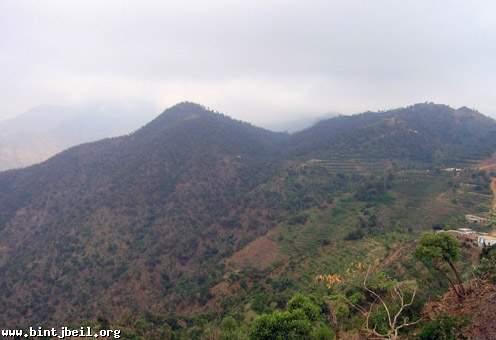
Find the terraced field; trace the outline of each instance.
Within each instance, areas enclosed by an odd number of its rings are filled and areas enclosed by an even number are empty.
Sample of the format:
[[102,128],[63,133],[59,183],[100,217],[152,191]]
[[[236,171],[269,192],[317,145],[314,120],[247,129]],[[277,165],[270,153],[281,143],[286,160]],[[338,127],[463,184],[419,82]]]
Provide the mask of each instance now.
[[362,159],[358,158],[342,157],[338,157],[334,158],[325,160],[317,159],[310,160],[304,163],[304,166],[316,166],[324,168],[330,172],[335,173],[356,173],[367,174],[380,173],[386,170],[391,167],[391,162],[387,160]]

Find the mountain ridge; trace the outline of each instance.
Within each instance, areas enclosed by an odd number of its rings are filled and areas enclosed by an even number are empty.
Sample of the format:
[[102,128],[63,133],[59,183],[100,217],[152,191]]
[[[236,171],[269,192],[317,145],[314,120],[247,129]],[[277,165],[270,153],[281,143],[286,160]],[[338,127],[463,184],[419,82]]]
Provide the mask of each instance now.
[[[443,162],[445,160],[435,154],[442,152],[449,153],[452,158],[468,156],[468,149],[473,149],[475,144],[483,145],[482,157],[488,156],[494,148],[494,142],[496,134],[496,121],[475,111],[466,108],[454,109],[446,105],[427,103],[423,103],[393,110],[376,112],[368,112],[351,116],[342,116],[319,122],[312,127],[292,135],[293,141],[297,150],[296,154],[312,153],[316,155],[315,149],[323,151],[325,156],[330,156],[328,150],[335,151],[338,155],[347,144],[352,147],[345,151],[351,154],[366,154],[381,158],[391,157]],[[452,144],[463,142],[457,138],[467,138],[470,145],[456,149]],[[374,152],[374,149],[382,148],[381,152]],[[358,132],[353,134],[353,128]]]
[[[418,126],[426,131],[421,150],[429,157],[421,160],[433,167],[436,153],[447,152],[449,157],[466,156],[471,146],[492,137],[493,126],[483,127],[476,118],[471,129],[460,128],[454,120],[453,109],[442,106],[424,106],[387,113],[367,113],[354,117],[337,117],[294,135],[271,132],[211,111],[198,104],[182,103],[166,110],[153,121],[131,134],[73,147],[38,165],[0,173],[0,297],[6,311],[0,318],[0,325],[92,319],[102,314],[114,319],[125,315],[202,308],[212,297],[211,288],[223,280],[226,270],[224,261],[245,245],[287,220],[297,226],[306,222],[299,214],[307,209],[329,206],[338,195],[347,194],[367,201],[369,196],[386,195],[383,191],[386,183],[359,171],[336,171],[311,167],[307,161],[349,151],[351,160],[358,154],[382,157],[390,152],[392,160],[420,160],[410,156],[418,151],[420,139],[414,138],[398,144],[399,148],[391,142],[416,133],[409,131]],[[435,139],[427,107],[453,132],[431,145],[426,143]],[[447,143],[461,135],[467,142],[466,148],[452,151]],[[384,132],[399,131],[399,136],[383,138]],[[405,118],[410,112],[420,117],[418,121]],[[374,138],[379,141],[368,144],[355,142]],[[352,194],[357,190],[365,190],[365,195]],[[477,137],[482,128],[488,136]]]

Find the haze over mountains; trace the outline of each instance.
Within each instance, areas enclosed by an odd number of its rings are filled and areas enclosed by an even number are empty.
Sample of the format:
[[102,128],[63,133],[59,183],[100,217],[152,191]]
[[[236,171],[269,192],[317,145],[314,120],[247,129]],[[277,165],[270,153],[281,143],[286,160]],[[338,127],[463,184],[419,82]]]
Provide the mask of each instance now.
[[478,159],[488,155],[494,150],[496,137],[493,119],[465,107],[454,109],[446,105],[426,103],[415,105],[405,108],[375,113],[369,112],[352,116],[343,116],[323,121],[293,136],[294,148],[305,155],[312,154],[319,157],[334,157],[338,156],[350,158],[356,157],[402,159],[408,159],[420,161],[448,163],[463,159],[470,158]]
[[[132,132],[152,119],[154,110],[153,105],[146,103],[129,103],[124,105],[112,103],[96,103],[77,106],[66,106],[42,105],[16,117],[0,122],[0,171],[9,169],[20,168],[44,161],[59,152],[72,146],[104,138],[118,136]],[[263,126],[270,130],[280,132],[296,133],[308,129],[307,134],[317,131],[329,119],[340,115],[334,113],[329,113],[320,117],[312,116],[286,121],[267,123]],[[341,121],[347,121],[344,115]],[[311,129],[315,125],[319,125]]]
[[0,122],[0,171],[8,169],[23,167],[44,161],[55,154],[72,146],[104,138],[126,134],[140,127],[153,118],[154,107],[150,104],[134,102],[125,104],[105,103],[94,103],[75,106],[66,106],[44,105],[36,107],[16,117]]
[[496,76],[496,1],[390,0],[240,1],[0,0],[0,98],[0,338],[119,338],[123,340],[429,340],[448,339],[495,340],[496,336]]
[[[0,303],[3,307],[0,319],[1,326],[92,320],[102,315],[111,320],[119,320],[129,315],[164,314],[195,315],[219,305],[216,288],[232,273],[233,255],[283,225],[305,227],[308,219],[305,214],[337,208],[334,202],[356,200],[363,211],[347,217],[346,223],[327,228],[325,240],[311,247],[317,251],[344,239],[348,230],[366,216],[375,215],[380,220],[366,225],[371,233],[393,231],[393,217],[398,216],[404,226],[418,233],[433,223],[453,215],[453,203],[442,201],[437,212],[409,219],[404,207],[414,204],[425,210],[433,194],[419,191],[414,198],[403,194],[405,170],[411,168],[422,169],[439,190],[448,190],[446,177],[432,177],[430,171],[449,166],[468,166],[491,155],[496,149],[496,122],[473,110],[426,103],[384,112],[369,112],[353,116],[331,118],[293,135],[268,131],[208,110],[200,105],[186,102],[171,107],[148,124],[129,135],[106,139],[73,147],[40,164],[28,168],[0,173]],[[296,251],[288,255],[281,255],[276,262],[289,273],[303,260],[295,260]],[[263,239],[277,249],[292,240],[286,233],[275,240]],[[414,190],[424,190],[417,183],[414,176]],[[270,275],[283,275],[284,271],[277,271]],[[379,200],[377,205],[370,203],[372,198]],[[463,213],[467,207],[462,206],[457,213]]]
[[[90,142],[109,137],[115,137],[129,133],[137,129],[154,118],[155,107],[149,103],[129,102],[125,104],[107,103],[96,103],[74,106],[40,105],[14,118],[0,121],[0,171],[28,166],[44,161],[57,153],[75,145]],[[338,115],[330,113],[319,117],[313,116],[264,124],[268,128],[274,131],[291,133],[305,129],[320,121]]]
[[285,132],[292,133],[300,131],[308,128],[323,120],[324,120],[340,115],[337,113],[327,113],[327,114],[316,116],[307,117],[303,117],[296,119],[291,119],[286,121],[282,121],[270,123],[263,125],[267,129],[278,132]]

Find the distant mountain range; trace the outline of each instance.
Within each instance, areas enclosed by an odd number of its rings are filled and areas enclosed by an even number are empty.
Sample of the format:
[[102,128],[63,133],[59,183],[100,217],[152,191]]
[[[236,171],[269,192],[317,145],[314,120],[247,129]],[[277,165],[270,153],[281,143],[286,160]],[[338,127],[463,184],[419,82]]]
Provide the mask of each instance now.
[[55,154],[69,147],[83,143],[93,141],[107,137],[117,136],[131,132],[152,119],[152,106],[144,103],[124,105],[97,103],[72,107],[66,106],[43,105],[32,109],[16,117],[0,122],[0,170],[23,167],[44,161]]
[[[227,272],[226,262],[233,254],[289,217],[292,225],[305,223],[299,212],[329,204],[337,193],[354,192],[376,178],[369,179],[369,173],[353,173],[353,169],[322,175],[324,170],[311,170],[312,177],[295,176],[313,162],[343,160],[358,163],[394,164],[400,168],[408,163],[423,169],[432,169],[453,164],[467,164],[491,155],[496,149],[496,121],[468,108],[454,109],[444,105],[420,104],[396,110],[330,118],[296,134],[271,132],[208,110],[200,105],[186,102],[173,106],[143,127],[130,134],[73,147],[38,165],[0,173],[0,326],[7,326],[87,320],[103,315],[112,320],[144,313],[177,313],[194,314],[213,301],[212,288],[222,281]],[[78,119],[60,126],[66,145],[84,137],[75,136]],[[381,181],[370,190],[383,190]],[[322,183],[310,182],[311,178],[324,178]],[[383,175],[387,168],[379,167],[378,174]],[[120,128],[129,129],[129,120]],[[113,134],[103,128],[98,133]]]
[[340,115],[336,113],[328,113],[323,115],[317,116],[306,117],[297,119],[288,120],[288,121],[265,124],[264,127],[270,130],[278,132],[284,132],[293,133],[301,131],[310,127],[316,124],[321,121],[326,120]]
[[438,105],[429,103],[415,105],[405,108],[375,113],[371,112],[350,116],[342,116],[322,121],[312,127],[292,136],[291,146],[292,152],[306,157],[310,155],[327,158],[332,157],[346,157],[396,159],[403,159],[441,163],[449,163],[472,158],[477,159],[486,156],[495,150],[496,142],[495,123],[493,119],[465,107],[454,109],[446,105]]

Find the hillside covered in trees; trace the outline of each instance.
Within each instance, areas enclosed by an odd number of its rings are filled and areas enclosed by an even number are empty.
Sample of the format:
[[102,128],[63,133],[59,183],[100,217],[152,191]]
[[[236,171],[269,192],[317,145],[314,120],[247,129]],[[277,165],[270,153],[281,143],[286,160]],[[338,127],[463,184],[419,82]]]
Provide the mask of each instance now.
[[[425,301],[438,299],[450,289],[455,293],[473,274],[472,266],[479,266],[478,279],[485,285],[491,281],[493,256],[451,238],[429,240],[420,236],[426,231],[466,227],[465,214],[477,214],[490,220],[492,195],[490,185],[493,174],[479,169],[480,162],[496,152],[496,122],[473,110],[426,103],[396,110],[330,118],[295,134],[270,132],[186,101],[168,109],[151,122],[132,134],[73,147],[38,165],[0,173],[0,305],[0,326],[12,328],[35,324],[56,325],[60,323],[106,325],[122,328],[127,339],[273,339],[277,338],[312,339],[348,338],[360,336],[409,337],[426,336],[427,328],[451,321],[463,332],[470,322],[439,314],[423,317]],[[438,244],[452,244],[451,263],[431,255]],[[461,280],[438,280],[440,270]],[[491,231],[491,225],[476,225],[478,231]],[[459,291],[461,298],[470,292]],[[451,273],[451,265],[459,270]]]

